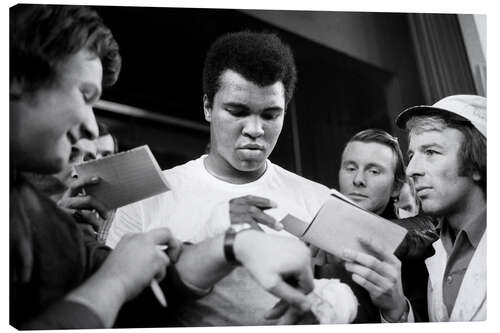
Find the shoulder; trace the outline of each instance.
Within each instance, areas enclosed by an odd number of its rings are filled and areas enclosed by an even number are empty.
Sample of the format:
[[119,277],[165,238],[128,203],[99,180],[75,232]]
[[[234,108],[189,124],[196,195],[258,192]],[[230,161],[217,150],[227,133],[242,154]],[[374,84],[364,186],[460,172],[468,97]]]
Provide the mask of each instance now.
[[202,156],[196,159],[187,162],[169,169],[166,169],[162,171],[163,174],[169,183],[171,182],[174,183],[187,179],[191,179],[197,175],[199,175],[204,172],[204,168],[203,164],[204,154]]
[[308,179],[294,173],[284,168],[269,161],[276,174],[276,177],[285,182],[288,186],[292,186],[297,188],[301,191],[315,192],[323,194],[329,194],[330,189],[324,185]]

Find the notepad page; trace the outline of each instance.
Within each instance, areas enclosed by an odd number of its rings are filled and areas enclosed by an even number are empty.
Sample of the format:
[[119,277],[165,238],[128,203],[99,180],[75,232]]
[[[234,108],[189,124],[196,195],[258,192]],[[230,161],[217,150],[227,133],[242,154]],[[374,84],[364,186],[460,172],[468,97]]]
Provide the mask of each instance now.
[[113,209],[165,192],[169,189],[166,181],[162,173],[156,160],[147,145],[113,155],[97,160],[91,161],[75,166],[75,170],[78,175],[84,177],[98,176],[102,179],[99,184],[86,187],[85,191],[105,204],[108,208]]
[[401,242],[406,234],[406,229],[390,221],[356,206],[343,198],[332,195],[325,203],[320,210],[315,218],[311,223],[303,236],[303,239],[337,256],[341,257],[344,249],[349,249],[364,252],[368,251],[359,243],[358,237],[362,237],[372,241],[390,252],[394,252],[397,247]]

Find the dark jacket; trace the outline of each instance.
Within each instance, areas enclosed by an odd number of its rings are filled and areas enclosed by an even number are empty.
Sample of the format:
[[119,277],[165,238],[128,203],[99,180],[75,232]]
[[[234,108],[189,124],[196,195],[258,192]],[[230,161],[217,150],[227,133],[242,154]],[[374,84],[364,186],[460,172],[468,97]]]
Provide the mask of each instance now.
[[390,211],[386,210],[382,216],[407,229],[408,231],[404,239],[395,251],[395,254],[401,262],[401,273],[403,292],[410,302],[412,306],[416,322],[425,322],[429,321],[427,307],[427,290],[428,272],[425,263],[425,259],[433,255],[435,250],[431,244],[439,238],[435,228],[435,219],[429,216],[423,215],[402,219],[397,219],[392,209]]
[[78,303],[64,301],[63,296],[86,280],[101,264],[107,256],[110,249],[94,240],[87,240],[72,218],[60,209],[48,198],[42,195],[20,176],[16,175],[11,179],[10,196],[10,324],[20,329],[84,328],[101,328],[103,324],[98,316],[86,307]]
[[[112,250],[99,242],[69,215],[63,211],[50,199],[39,192],[22,176],[14,173],[11,179],[10,194],[10,324],[19,329],[64,329],[103,328],[103,324],[98,315],[89,308],[79,303],[64,300],[65,295],[83,283],[99,268]],[[126,304],[118,316],[117,325],[123,327],[136,327],[153,326],[165,321],[169,314],[159,304],[150,289],[146,288],[136,299]],[[175,307],[176,303],[189,301],[199,295],[194,294],[179,278],[174,265],[169,265],[166,277],[160,285],[165,290],[169,305]],[[148,317],[131,316],[128,308],[141,309]]]

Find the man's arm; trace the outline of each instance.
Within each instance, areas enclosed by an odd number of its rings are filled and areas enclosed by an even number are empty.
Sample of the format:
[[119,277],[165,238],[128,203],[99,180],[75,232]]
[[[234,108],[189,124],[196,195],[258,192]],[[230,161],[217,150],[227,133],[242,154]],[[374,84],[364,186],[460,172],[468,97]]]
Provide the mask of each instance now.
[[32,329],[91,328],[111,327],[121,306],[127,301],[131,299],[148,286],[153,278],[160,280],[164,277],[166,267],[169,263],[168,256],[157,245],[169,244],[174,252],[177,242],[167,228],[153,230],[147,233],[126,235],[118,244],[115,250],[111,252],[100,268],[93,275],[77,288],[70,292],[60,301],[56,303],[31,321],[23,324],[23,328]]
[[[309,251],[305,244],[298,240],[285,237],[270,235],[254,230],[248,230],[237,233],[234,243],[234,251],[236,258],[266,290],[278,297],[298,307],[306,309],[310,306],[305,294],[313,290],[313,285]],[[235,266],[227,262],[224,253],[224,235],[220,235],[195,245],[185,248],[176,265],[177,270],[183,281],[203,289],[209,288],[233,270]],[[290,278],[297,282],[297,287],[293,287],[284,280]]]

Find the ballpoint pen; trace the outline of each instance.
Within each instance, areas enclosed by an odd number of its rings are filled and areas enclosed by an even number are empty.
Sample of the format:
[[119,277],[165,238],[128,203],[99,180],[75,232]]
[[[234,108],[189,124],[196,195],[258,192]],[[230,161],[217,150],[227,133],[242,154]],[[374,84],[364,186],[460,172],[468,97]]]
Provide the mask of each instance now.
[[160,287],[157,280],[155,279],[154,278],[151,282],[150,286],[155,296],[158,301],[163,307],[167,307],[167,302],[163,292]]
[[[162,290],[159,285],[157,280],[153,278],[153,279],[150,284],[150,288],[151,288],[155,296],[158,301],[163,307],[167,307],[167,302],[164,294]],[[163,250],[163,251],[167,249],[167,245],[157,245],[158,249]]]

